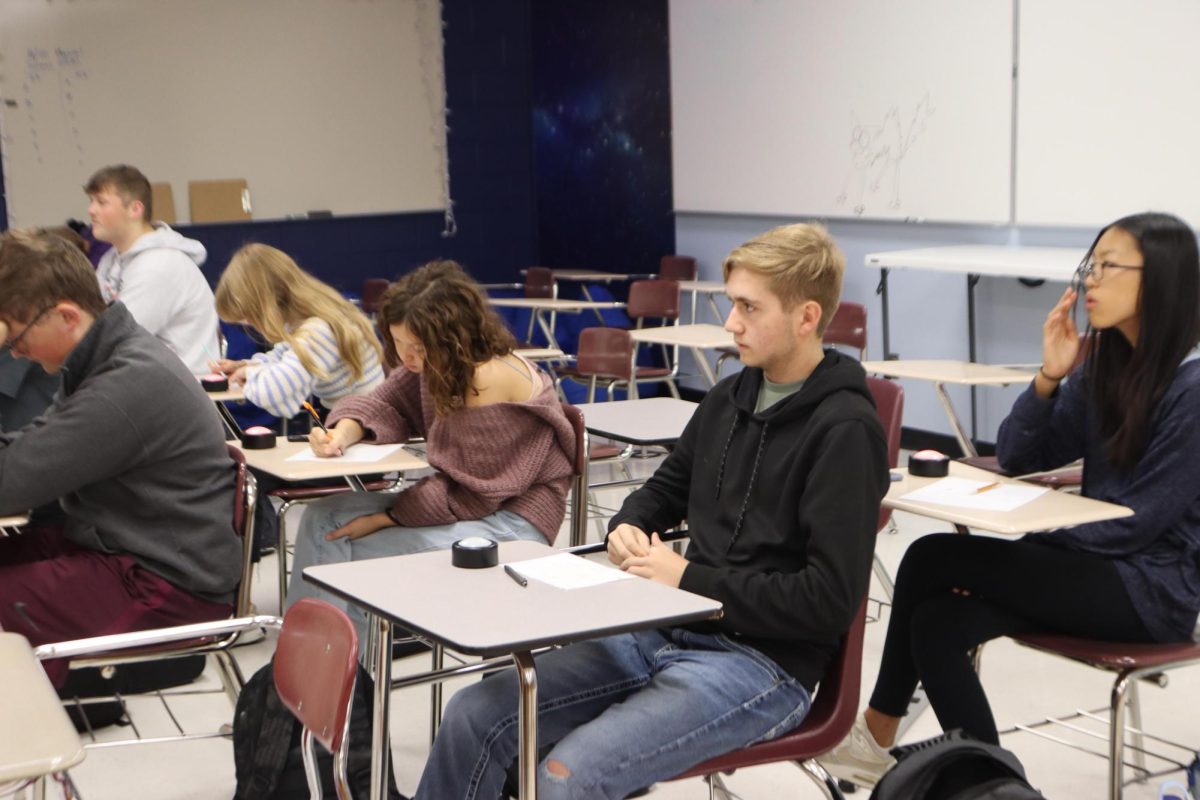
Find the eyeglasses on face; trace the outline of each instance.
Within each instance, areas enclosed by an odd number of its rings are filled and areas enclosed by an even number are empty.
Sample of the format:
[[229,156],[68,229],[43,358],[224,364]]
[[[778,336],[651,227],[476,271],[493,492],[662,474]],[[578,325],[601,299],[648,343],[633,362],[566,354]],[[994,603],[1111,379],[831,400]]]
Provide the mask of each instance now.
[[1139,271],[1144,270],[1144,265],[1123,265],[1108,261],[1098,261],[1091,259],[1081,264],[1075,274],[1075,279],[1081,286],[1090,276],[1097,282],[1102,281],[1105,273],[1110,270],[1130,270]]
[[4,343],[4,346],[12,352],[16,352],[31,329],[35,327],[46,314],[56,307],[52,305],[44,308],[37,314],[15,338],[10,339]]

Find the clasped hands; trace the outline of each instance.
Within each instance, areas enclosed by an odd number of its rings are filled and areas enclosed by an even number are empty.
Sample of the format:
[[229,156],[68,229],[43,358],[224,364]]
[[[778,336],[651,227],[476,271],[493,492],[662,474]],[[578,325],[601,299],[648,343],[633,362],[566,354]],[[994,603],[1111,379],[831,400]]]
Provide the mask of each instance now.
[[648,536],[643,530],[631,524],[620,524],[609,533],[607,541],[607,553],[609,560],[623,571],[677,588],[688,562],[671,547],[663,543],[657,533]]

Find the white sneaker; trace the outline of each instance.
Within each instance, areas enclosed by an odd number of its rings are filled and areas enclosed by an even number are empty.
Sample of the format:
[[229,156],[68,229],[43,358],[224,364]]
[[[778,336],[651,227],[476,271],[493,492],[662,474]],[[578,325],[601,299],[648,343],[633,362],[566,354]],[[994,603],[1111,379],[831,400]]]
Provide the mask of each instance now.
[[851,782],[865,788],[873,788],[878,781],[896,762],[886,749],[878,744],[866,726],[864,717],[859,716],[847,737],[831,751],[816,760],[834,777]]

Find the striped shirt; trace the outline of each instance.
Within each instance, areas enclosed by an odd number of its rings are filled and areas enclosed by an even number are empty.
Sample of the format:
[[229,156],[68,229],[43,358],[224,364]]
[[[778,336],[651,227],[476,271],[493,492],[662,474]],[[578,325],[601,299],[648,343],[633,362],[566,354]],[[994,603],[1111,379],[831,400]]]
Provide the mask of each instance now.
[[314,317],[305,321],[296,331],[322,378],[309,372],[291,346],[281,341],[270,352],[257,354],[250,360],[244,391],[245,399],[279,417],[291,417],[302,410],[302,403],[314,394],[325,407],[331,407],[336,400],[346,396],[367,393],[383,382],[384,376],[377,353],[368,341],[362,343],[364,370],[358,381],[351,381],[351,367],[340,358],[335,337],[329,323]]

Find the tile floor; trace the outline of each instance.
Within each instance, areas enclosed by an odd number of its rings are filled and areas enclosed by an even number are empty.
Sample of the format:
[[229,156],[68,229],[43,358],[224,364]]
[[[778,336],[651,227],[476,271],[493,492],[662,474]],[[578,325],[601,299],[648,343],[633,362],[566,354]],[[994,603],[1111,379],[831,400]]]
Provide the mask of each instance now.
[[[231,743],[226,739],[94,749],[71,774],[85,800],[144,798],[148,800],[214,800],[233,797],[234,777]],[[1001,727],[1106,705],[1111,681],[1107,675],[1003,641],[988,644],[983,661],[983,678]],[[1004,744],[1020,756],[1032,781],[1049,798],[1104,798],[1106,789],[1106,760],[1019,732],[1004,736]],[[1200,749],[1200,668],[1172,673],[1168,690],[1145,684],[1142,689],[1145,727],[1156,734]],[[428,745],[429,690],[417,687],[393,693],[391,727],[394,768],[401,791],[413,792]],[[727,779],[730,788],[745,799],[816,798],[823,796],[796,767],[786,764],[742,770]],[[220,694],[172,698],[170,710],[189,731],[214,730],[233,719],[229,704]],[[918,536],[945,527],[922,518],[898,514],[898,533],[881,533],[876,550],[893,574],[906,546]],[[143,737],[172,729],[169,715],[159,700],[138,700],[132,714]],[[254,594],[260,613],[276,611],[274,556],[259,564]],[[864,666],[864,699],[873,685],[885,625],[868,625]],[[666,800],[707,797],[707,788],[697,779],[658,786],[651,796]],[[270,658],[273,637],[236,651],[247,677]],[[917,740],[940,732],[931,712],[918,718],[905,740]],[[1126,788],[1126,799],[1157,798],[1160,778]],[[419,671],[428,663],[424,656],[413,656],[396,663],[395,673]],[[598,500],[612,507],[620,503],[620,495],[602,492]],[[640,474],[653,470],[656,460],[631,462]],[[220,686],[210,667],[199,686]],[[1175,750],[1174,757],[1186,761],[1183,751]],[[867,791],[850,795],[865,800]],[[871,596],[882,597],[876,584]]]

